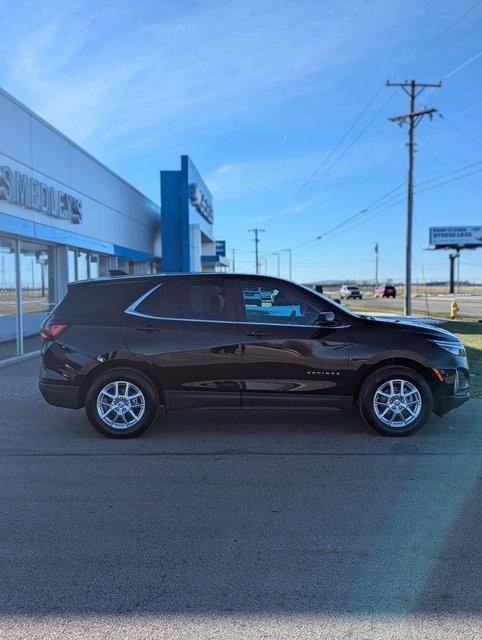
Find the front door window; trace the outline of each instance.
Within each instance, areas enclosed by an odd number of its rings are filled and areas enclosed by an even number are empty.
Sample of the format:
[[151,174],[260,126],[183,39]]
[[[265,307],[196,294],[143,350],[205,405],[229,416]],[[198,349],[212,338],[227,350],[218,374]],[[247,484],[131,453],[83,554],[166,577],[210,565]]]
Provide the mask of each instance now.
[[247,322],[301,325],[314,325],[322,309],[315,306],[291,287],[276,283],[273,284],[242,282],[242,294]]

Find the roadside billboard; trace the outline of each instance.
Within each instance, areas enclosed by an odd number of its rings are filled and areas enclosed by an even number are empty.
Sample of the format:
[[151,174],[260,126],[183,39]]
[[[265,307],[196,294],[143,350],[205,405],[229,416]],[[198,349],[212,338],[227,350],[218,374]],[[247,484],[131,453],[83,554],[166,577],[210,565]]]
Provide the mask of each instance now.
[[430,245],[436,248],[473,248],[482,247],[482,226],[452,226],[448,227],[430,227]]

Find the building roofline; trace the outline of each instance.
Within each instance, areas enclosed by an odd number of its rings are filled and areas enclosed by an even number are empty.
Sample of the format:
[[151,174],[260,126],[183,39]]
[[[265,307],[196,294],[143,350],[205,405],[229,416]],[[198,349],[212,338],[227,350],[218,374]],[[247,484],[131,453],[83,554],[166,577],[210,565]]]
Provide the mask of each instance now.
[[132,189],[144,198],[156,206],[160,211],[160,202],[158,203],[152,200],[124,178],[118,174],[77,143],[63,133],[58,129],[13,96],[0,86],[0,94],[16,106],[20,108],[33,118],[48,128],[54,133],[58,135],[79,151],[116,178]]

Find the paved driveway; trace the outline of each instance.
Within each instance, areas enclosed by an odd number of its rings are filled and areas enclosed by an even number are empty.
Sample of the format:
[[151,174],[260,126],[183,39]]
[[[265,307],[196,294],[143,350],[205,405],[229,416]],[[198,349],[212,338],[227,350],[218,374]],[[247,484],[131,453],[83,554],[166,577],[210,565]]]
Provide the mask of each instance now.
[[44,405],[36,390],[36,360],[0,369],[2,392],[0,478],[0,637],[5,640],[130,638],[145,639],[267,638],[385,640],[390,638],[471,639],[480,631],[480,501],[482,401],[472,401],[442,420],[434,417],[424,431],[408,439],[382,439],[353,417],[292,413],[176,413],[159,422],[140,439],[122,442],[104,439],[88,426],[83,414]]

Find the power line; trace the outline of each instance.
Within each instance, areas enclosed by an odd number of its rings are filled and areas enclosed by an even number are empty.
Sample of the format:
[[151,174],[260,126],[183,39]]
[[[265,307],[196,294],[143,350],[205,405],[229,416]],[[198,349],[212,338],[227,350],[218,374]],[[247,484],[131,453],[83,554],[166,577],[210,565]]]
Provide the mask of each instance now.
[[391,77],[396,74],[398,75],[402,69],[410,64],[432,46],[446,35],[455,26],[459,23],[464,20],[466,16],[470,14],[477,6],[481,4],[482,0],[478,0],[471,5],[460,15],[444,29],[431,40],[416,53],[407,61],[403,63],[401,67],[399,67]]
[[[371,205],[354,215],[346,219],[343,223],[339,223],[308,243],[312,246],[306,246],[295,253],[299,254],[308,251],[321,241],[332,240],[352,230],[391,209],[405,200],[405,196],[399,197],[398,195],[388,200],[390,202],[377,205],[373,209],[378,209],[382,205],[382,209],[373,211],[372,215],[357,221],[347,229],[343,229],[338,233],[332,236],[333,231],[337,230],[361,213],[371,211]],[[437,176],[419,183],[415,186],[414,195],[421,193],[467,177],[482,172],[482,161],[478,161],[461,169]],[[478,166],[480,167],[466,174],[455,176],[453,174]],[[435,181],[441,181],[436,184],[423,188],[419,188],[424,185],[428,185]],[[443,180],[448,176],[453,176]]]
[[383,84],[372,96],[356,118],[337,142],[334,147],[315,169],[312,173],[288,200],[286,204],[279,209],[266,220],[268,221],[277,217],[290,206],[299,200],[299,197],[310,183],[317,175],[338,150],[348,136],[371,106],[378,96],[383,92]]
[[479,58],[482,56],[482,51],[479,51],[478,53],[472,56],[464,62],[448,73],[444,76],[443,76],[442,80],[446,80],[454,75]]
[[473,138],[466,132],[457,125],[454,124],[451,120],[444,117],[444,121],[450,126],[460,133],[460,135],[464,137],[470,141],[474,144],[479,147],[482,147],[482,144],[478,141]]
[[[265,220],[268,221],[275,219],[289,207],[298,203],[301,198],[306,198],[323,179],[346,154],[365,132],[382,111],[386,108],[393,98],[395,94],[388,100],[383,105],[374,115],[363,129],[339,155],[334,160],[317,180],[312,183],[312,181],[335,154],[380,94],[382,94],[383,84],[372,96],[356,118],[337,142],[331,151],[315,169],[312,173],[281,208]],[[391,75],[391,77],[399,72],[436,43],[457,24],[460,22],[480,4],[482,0],[478,0],[454,20],[407,61],[395,70]],[[458,69],[450,73],[447,77],[458,71]],[[474,28],[472,26],[467,32]]]

